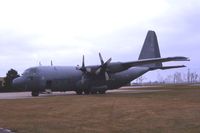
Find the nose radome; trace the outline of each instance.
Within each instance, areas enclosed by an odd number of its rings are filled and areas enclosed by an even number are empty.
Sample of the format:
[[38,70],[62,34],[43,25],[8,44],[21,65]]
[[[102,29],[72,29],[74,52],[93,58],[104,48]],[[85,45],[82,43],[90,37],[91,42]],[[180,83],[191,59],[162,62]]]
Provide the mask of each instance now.
[[12,87],[17,88],[22,87],[24,83],[24,81],[22,77],[19,77],[15,79],[12,81]]

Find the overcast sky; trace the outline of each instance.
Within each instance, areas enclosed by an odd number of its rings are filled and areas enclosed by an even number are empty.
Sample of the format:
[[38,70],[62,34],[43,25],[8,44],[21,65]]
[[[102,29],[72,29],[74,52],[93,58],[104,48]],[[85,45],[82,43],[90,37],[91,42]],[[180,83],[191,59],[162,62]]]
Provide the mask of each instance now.
[[[37,66],[40,62],[44,65],[49,65],[52,59],[54,65],[67,65],[74,66],[81,63],[83,53],[84,54],[88,65],[95,64],[99,64],[98,52],[101,52],[105,59],[112,57],[113,61],[128,61],[137,60],[147,32],[148,30],[152,30],[156,31],[162,57],[175,56],[183,56],[190,57],[191,62],[179,62],[175,64],[186,64],[188,68],[176,70],[184,72],[189,68],[194,71],[200,72],[199,56],[200,50],[200,0],[194,0],[121,0],[52,0],[0,0],[0,76],[5,76],[7,72],[10,68],[14,68],[21,74],[27,68],[33,66]],[[173,73],[173,70],[167,70],[167,72],[150,72],[149,79],[153,75],[154,77],[159,74]]]

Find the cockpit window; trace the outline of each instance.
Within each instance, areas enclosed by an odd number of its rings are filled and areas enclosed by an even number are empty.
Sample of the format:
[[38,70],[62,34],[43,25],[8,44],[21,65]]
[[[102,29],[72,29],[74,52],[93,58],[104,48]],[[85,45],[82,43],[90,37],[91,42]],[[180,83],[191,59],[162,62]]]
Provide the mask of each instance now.
[[35,68],[32,68],[25,70],[23,74],[23,75],[27,76],[28,74],[29,76],[37,74],[37,69]]

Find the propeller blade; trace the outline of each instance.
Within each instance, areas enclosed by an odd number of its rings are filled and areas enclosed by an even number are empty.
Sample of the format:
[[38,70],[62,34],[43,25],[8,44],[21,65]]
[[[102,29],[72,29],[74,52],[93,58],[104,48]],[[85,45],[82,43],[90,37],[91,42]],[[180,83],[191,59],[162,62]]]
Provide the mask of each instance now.
[[85,80],[84,74],[82,74],[81,80],[81,84],[84,84]]
[[108,63],[109,65],[112,59],[111,58],[108,60],[97,69],[95,73],[95,74],[99,75],[98,74],[103,71],[104,72],[105,70],[105,73],[108,65]]
[[100,67],[96,70],[95,74],[97,75],[101,72],[102,68]]
[[84,56],[83,54],[82,63],[82,68],[86,67],[85,66],[85,63]]
[[99,56],[101,64],[102,66],[104,63],[103,59],[100,52],[99,55]]
[[86,72],[86,70],[85,63],[84,54],[82,60],[82,66],[78,69],[81,70],[82,72]]
[[109,60],[107,60],[105,64],[107,65],[110,64],[110,63],[112,59],[111,57]]
[[109,65],[112,59],[111,58],[105,62],[101,67],[102,70],[105,71],[106,71],[107,66]]
[[106,71],[105,73],[105,79],[108,80],[110,79],[109,75]]

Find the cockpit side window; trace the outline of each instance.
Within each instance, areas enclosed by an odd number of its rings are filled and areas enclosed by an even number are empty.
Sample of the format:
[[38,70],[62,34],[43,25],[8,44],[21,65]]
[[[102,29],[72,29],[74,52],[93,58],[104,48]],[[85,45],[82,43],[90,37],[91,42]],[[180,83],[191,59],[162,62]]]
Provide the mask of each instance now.
[[22,75],[26,76],[27,75],[29,74],[29,69],[28,69],[24,71]]
[[21,75],[28,76],[32,76],[37,74],[37,69],[35,68],[31,68],[26,70],[25,70],[23,74]]

